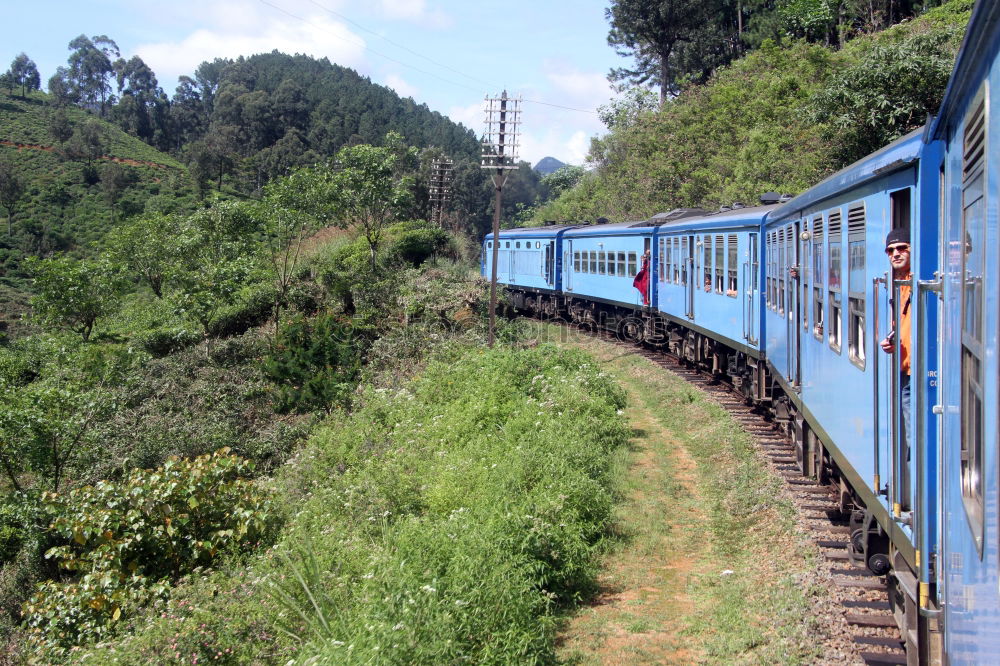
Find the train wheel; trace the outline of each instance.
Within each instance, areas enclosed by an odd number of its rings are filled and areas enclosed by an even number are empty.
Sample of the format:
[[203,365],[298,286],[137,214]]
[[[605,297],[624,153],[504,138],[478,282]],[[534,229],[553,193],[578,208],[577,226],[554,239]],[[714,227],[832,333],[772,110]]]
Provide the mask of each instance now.
[[642,343],[644,336],[644,326],[642,320],[636,317],[627,317],[618,323],[616,332],[619,340],[637,344]]

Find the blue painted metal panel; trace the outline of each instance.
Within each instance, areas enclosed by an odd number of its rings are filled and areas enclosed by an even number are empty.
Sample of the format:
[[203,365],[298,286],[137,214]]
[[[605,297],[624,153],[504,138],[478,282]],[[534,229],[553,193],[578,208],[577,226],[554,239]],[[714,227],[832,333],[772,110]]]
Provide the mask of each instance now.
[[[912,219],[918,220],[924,201],[920,200],[915,162],[896,164],[875,174],[865,166],[866,178],[836,175],[791,201],[770,215],[765,226],[769,238],[794,229],[799,279],[787,281],[784,313],[775,305],[767,309],[767,353],[770,364],[792,384],[799,378],[798,394],[821,430],[826,433],[844,471],[860,480],[869,493],[869,501],[877,501],[890,516],[898,502],[900,511],[916,509],[916,457],[907,458],[903,449],[892,451],[889,428],[892,417],[892,374],[897,373],[892,358],[878,348],[889,327],[888,289],[881,287],[873,289],[873,280],[889,276],[889,266],[882,249],[893,217],[891,192],[912,202]],[[913,533],[910,527],[899,522],[890,527],[912,544]],[[778,265],[777,279],[786,274],[793,261],[772,258],[771,266]],[[839,241],[831,242],[830,226],[839,226]],[[863,241],[857,225],[852,233],[852,217],[858,225],[863,218]],[[863,319],[851,317],[852,306]],[[912,150],[912,136],[903,141]],[[791,290],[797,295],[794,301],[787,297]],[[888,483],[889,495],[880,494]],[[857,170],[855,164],[844,171]]]
[[[713,332],[718,338],[744,345],[759,351],[763,328],[760,292],[760,235],[763,218],[774,206],[739,209],[717,213],[685,217],[658,227],[656,236],[669,244],[670,253],[661,258],[658,241],[654,254],[657,261],[656,308],[663,313]],[[734,241],[736,249],[735,276],[732,273],[730,245]],[[717,265],[717,242],[722,239],[721,267]],[[711,248],[706,276],[705,249],[710,242]],[[758,254],[755,258],[751,253],[752,243]]]
[[[946,653],[951,664],[994,663],[1000,654],[1000,595],[998,573],[1000,514],[998,507],[998,438],[997,406],[1000,402],[997,347],[1000,324],[1000,268],[995,256],[1000,238],[997,194],[1000,190],[1000,124],[996,116],[1000,97],[1000,9],[997,2],[980,2],[976,7],[939,115],[930,134],[944,142],[943,195],[940,261],[943,279],[940,324],[940,512],[941,530],[939,591],[943,600]],[[976,168],[966,180],[965,136],[971,113],[985,101],[983,182],[977,183]],[[970,427],[963,428],[963,416],[976,414],[974,395],[982,402],[982,436],[977,438]],[[979,331],[983,342],[979,345],[969,331]],[[981,324],[968,315],[981,309]],[[983,381],[979,388],[969,379],[979,376]],[[972,462],[979,454],[981,466]],[[976,373],[977,357],[982,371]]]
[[565,294],[585,298],[591,297],[635,307],[643,307],[642,295],[633,285],[634,278],[641,266],[641,257],[648,240],[651,244],[653,229],[648,227],[637,230],[614,225],[600,225],[599,229],[587,227],[573,230],[566,233],[563,240],[563,288]]

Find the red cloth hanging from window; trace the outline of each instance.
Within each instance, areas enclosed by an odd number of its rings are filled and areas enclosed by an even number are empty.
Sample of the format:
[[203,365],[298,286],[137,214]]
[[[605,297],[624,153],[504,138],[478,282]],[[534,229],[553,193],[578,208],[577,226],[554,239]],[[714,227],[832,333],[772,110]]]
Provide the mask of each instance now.
[[641,292],[643,300],[643,305],[649,305],[649,258],[644,256],[641,270],[636,275],[633,282],[633,286]]

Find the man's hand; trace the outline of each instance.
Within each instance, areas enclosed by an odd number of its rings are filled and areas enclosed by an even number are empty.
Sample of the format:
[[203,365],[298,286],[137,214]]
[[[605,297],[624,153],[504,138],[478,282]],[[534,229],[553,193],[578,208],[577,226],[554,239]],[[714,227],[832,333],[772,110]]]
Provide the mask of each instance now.
[[890,334],[879,343],[883,351],[887,353],[894,353],[895,350],[894,335],[890,333]]

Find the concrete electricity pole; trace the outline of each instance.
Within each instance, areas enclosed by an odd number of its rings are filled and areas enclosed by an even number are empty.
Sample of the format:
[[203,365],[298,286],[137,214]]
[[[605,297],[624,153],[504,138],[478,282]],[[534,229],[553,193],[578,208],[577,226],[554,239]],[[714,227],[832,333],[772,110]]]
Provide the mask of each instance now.
[[492,178],[496,193],[493,222],[493,232],[489,324],[488,345],[493,347],[495,339],[495,323],[497,296],[497,268],[499,253],[499,232],[502,196],[502,192],[507,176],[507,171],[517,168],[521,97],[510,98],[505,90],[499,97],[485,97],[485,120],[486,130],[483,140],[482,168],[492,172]]

